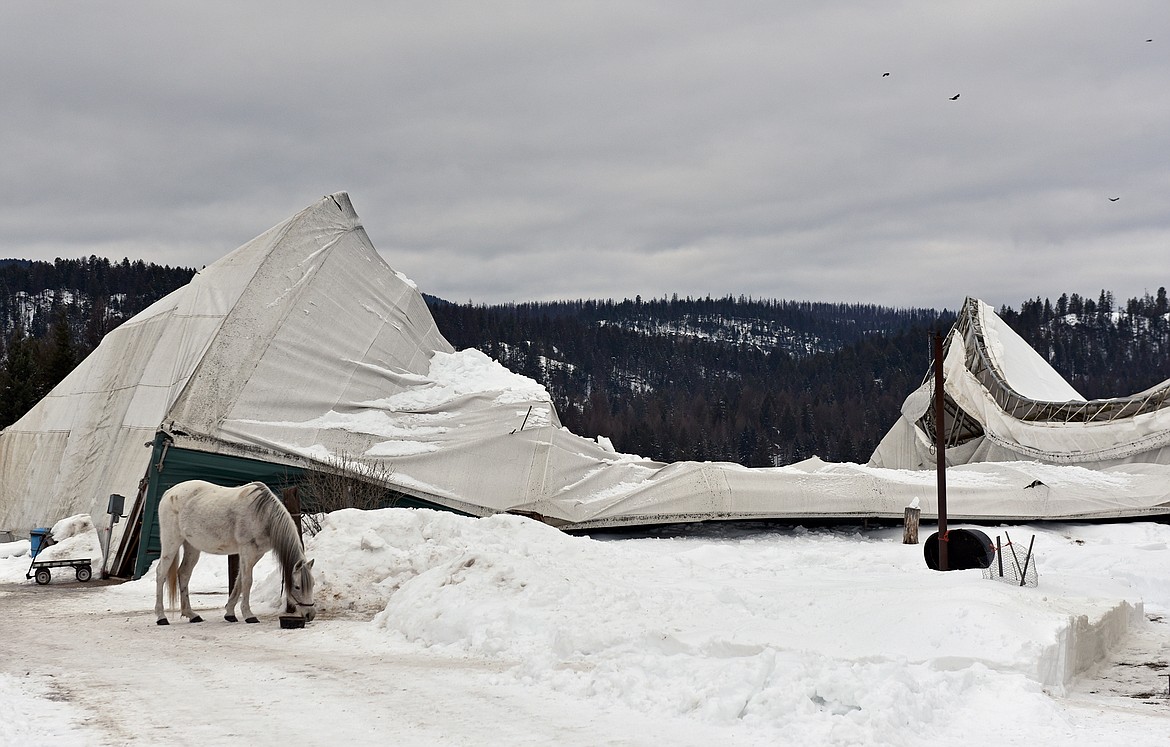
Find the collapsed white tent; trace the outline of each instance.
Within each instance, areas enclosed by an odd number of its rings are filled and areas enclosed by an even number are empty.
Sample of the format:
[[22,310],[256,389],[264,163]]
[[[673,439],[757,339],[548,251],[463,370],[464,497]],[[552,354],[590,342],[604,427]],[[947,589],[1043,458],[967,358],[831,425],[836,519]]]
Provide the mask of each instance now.
[[[926,516],[932,514],[934,473],[807,461],[784,468],[750,469],[728,463],[661,463],[613,452],[604,439],[586,439],[563,429],[545,388],[472,350],[455,352],[439,333],[414,283],[392,270],[373,248],[346,194],[329,195],[201,271],[193,280],[110,333],[96,350],[24,417],[0,434],[0,529],[42,526],[87,510],[101,523],[110,493],[131,497],[133,519],[113,527],[113,547],[125,549],[141,524],[145,547],[157,493],[182,475],[180,454],[189,476],[250,480],[273,474],[272,467],[353,474],[431,505],[473,514],[523,512],[565,529],[718,519],[901,517],[908,502],[919,498]],[[1036,463],[958,467],[950,479],[949,512],[956,518],[1011,519],[1140,516],[1170,512],[1166,475],[1137,468],[1100,473],[1079,468],[1057,469]],[[1038,479],[1045,490],[1028,489]]]
[[[1087,401],[985,303],[968,298],[948,338],[943,358],[944,370],[946,460],[949,465],[984,462],[1035,461],[1057,465],[1075,465],[1101,470],[1129,464],[1170,465],[1170,380],[1133,396]],[[933,382],[929,379],[903,404],[901,416],[871,456],[870,465],[906,469],[924,469],[934,464],[935,425],[931,404]]]

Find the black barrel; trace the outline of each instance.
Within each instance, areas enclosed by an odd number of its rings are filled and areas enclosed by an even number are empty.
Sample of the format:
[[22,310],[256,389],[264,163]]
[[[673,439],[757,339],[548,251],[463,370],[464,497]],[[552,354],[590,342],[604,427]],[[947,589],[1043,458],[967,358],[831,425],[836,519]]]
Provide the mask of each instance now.
[[[949,529],[948,534],[948,570],[981,569],[989,567],[994,560],[995,552],[994,544],[985,533],[972,529]],[[927,566],[932,570],[939,570],[939,533],[935,532],[926,539],[924,546],[924,554]]]

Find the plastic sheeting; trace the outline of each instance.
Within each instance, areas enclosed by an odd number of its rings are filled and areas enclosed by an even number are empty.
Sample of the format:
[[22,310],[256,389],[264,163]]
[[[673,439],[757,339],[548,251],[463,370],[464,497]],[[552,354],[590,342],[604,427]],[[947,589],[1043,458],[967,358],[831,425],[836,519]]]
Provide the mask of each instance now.
[[[545,388],[473,350],[455,352],[438,331],[418,290],[374,251],[346,194],[329,195],[203,270],[186,286],[163,299],[107,336],[98,349],[26,416],[0,435],[0,528],[47,525],[63,516],[89,511],[100,521],[110,492],[133,498],[150,462],[148,443],[161,430],[179,447],[314,470],[353,469],[363,478],[472,515],[519,511],[565,529],[715,519],[900,517],[915,498],[932,514],[934,472],[828,464],[815,459],[784,468],[750,469],[728,463],[662,463],[613,452],[605,439],[587,439],[564,430]],[[1082,518],[1150,515],[1168,512],[1165,474],[1142,469],[1099,472],[1020,463],[959,467],[951,479],[951,515],[987,519]],[[921,437],[906,417],[892,430],[920,450]],[[115,543],[125,523],[115,526]]]
[[[1131,463],[1170,464],[1170,381],[1134,396],[1086,401],[983,302],[969,298],[949,337],[944,357],[944,393],[961,413],[978,424],[982,432],[977,438],[946,444],[947,464],[1026,460],[1101,468]],[[922,419],[933,391],[933,381],[928,379],[903,405],[901,417],[878,446],[869,463],[875,466],[920,469],[933,465],[934,437]]]

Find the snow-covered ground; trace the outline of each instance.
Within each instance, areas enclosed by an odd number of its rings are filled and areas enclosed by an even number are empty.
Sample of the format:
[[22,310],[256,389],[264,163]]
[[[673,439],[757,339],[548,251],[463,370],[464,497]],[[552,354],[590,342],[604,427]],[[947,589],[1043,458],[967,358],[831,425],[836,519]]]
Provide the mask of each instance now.
[[[922,545],[902,545],[901,530],[722,524],[576,538],[515,515],[473,519],[427,510],[337,511],[307,544],[317,572],[319,617],[303,630],[280,630],[275,619],[280,579],[269,557],[258,568],[253,608],[263,617],[261,625],[227,624],[216,611],[226,600],[226,561],[204,555],[192,583],[194,605],[208,622],[153,624],[154,576],[123,584],[77,583],[66,568],[46,587],[26,580],[28,541],[0,545],[0,744],[330,744],[337,743],[581,745],[836,744],[1164,744],[1170,737],[1170,700],[1166,699],[1170,620],[1170,526],[1153,523],[984,527],[1024,545],[1034,535],[1040,585],[1030,589],[984,579],[979,571],[931,572],[922,560]],[[1071,637],[1092,650],[1096,622],[1130,621],[1130,631],[1097,666],[1065,681]],[[40,558],[98,556],[98,542],[86,519],[77,516],[53,527],[59,542]]]

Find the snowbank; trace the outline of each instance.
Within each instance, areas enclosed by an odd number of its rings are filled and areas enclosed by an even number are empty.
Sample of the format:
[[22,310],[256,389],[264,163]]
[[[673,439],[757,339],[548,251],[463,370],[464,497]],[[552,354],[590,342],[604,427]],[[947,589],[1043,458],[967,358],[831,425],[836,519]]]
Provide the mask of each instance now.
[[[900,530],[869,531],[710,525],[668,534],[571,536],[522,517],[502,515],[479,519],[426,510],[394,509],[364,512],[350,509],[329,514],[320,533],[307,540],[307,553],[316,559],[318,617],[304,635],[340,635],[342,622],[362,626],[369,657],[407,650],[444,661],[492,661],[493,683],[561,694],[581,704],[582,712],[650,713],[722,730],[742,743],[912,744],[962,735],[956,724],[974,724],[1034,741],[1069,732],[1068,706],[1059,697],[1086,656],[1102,657],[1126,631],[1145,625],[1141,611],[1170,612],[1170,528],[1160,524],[1004,526],[1018,543],[1034,534],[1040,587],[1024,588],[984,580],[978,570],[937,574],[926,569],[921,546],[902,545]],[[151,608],[155,578],[148,577],[98,591],[93,607],[110,613]],[[197,568],[191,591],[204,610],[223,603],[227,563],[206,555]],[[280,582],[275,563],[266,557],[258,567],[253,606],[263,616],[279,610]],[[60,527],[74,548],[97,548],[93,531],[79,523]],[[22,580],[27,558],[0,553],[0,579]],[[20,687],[0,678],[0,694]]]
[[[37,561],[82,558],[92,559],[95,568],[100,566],[102,555],[99,541],[90,517],[86,515],[78,515],[59,520],[49,531],[56,543],[40,551],[36,556]],[[0,564],[0,581],[25,582],[25,575],[31,561],[29,540],[19,540],[9,543],[0,543],[0,559],[21,559],[23,563],[12,563]]]
[[[1061,549],[1086,547],[1047,530],[1037,546],[1045,582],[1038,591],[987,582],[979,572],[933,573],[926,569],[919,546],[902,546],[899,532],[774,531],[761,535],[728,527],[716,542],[705,536],[609,541],[570,536],[524,518],[503,515],[477,520],[440,512],[392,510],[373,512],[344,511],[332,514],[309,548],[318,557],[319,603],[336,611],[375,613],[372,623],[386,634],[427,648],[509,662],[509,677],[572,695],[729,725],[753,723],[812,730],[825,713],[850,716],[835,727],[834,739],[878,741],[886,720],[930,721],[987,690],[1006,687],[1027,709],[1044,705],[1043,687],[1057,692],[1141,619],[1141,593],[1162,582],[1119,582],[1119,567],[1102,576],[1063,561]],[[1164,527],[1143,524],[1145,532],[1170,538]]]

